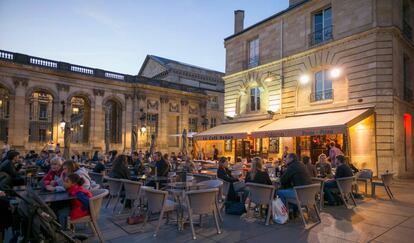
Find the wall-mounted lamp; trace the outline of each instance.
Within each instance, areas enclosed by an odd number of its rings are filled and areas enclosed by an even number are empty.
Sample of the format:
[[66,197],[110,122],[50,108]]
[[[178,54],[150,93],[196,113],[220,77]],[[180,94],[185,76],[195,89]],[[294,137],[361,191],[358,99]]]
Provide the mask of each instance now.
[[266,112],[270,115],[275,115],[275,112],[274,112],[270,110],[269,110]]
[[142,127],[140,129],[141,133],[145,133],[147,129],[146,126],[147,125],[142,125]]
[[84,127],[83,123],[81,123],[80,126],[82,129]]
[[340,78],[341,73],[342,73],[340,68],[334,68],[330,70],[330,77],[334,79],[338,78],[339,76]]
[[300,78],[299,80],[302,85],[303,85],[307,84],[310,80],[310,79],[309,75],[305,74],[303,74]]
[[264,80],[264,82],[268,83],[274,80],[276,78],[274,77],[283,78],[283,76],[278,74],[275,72],[269,72],[271,71],[267,72],[267,76]]
[[59,124],[61,129],[64,130],[66,122],[62,119]]

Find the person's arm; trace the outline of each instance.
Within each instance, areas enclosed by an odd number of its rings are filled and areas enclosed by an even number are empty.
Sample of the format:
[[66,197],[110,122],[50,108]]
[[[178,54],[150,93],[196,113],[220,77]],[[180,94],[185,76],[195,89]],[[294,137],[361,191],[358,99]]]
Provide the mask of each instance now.
[[89,211],[90,209],[89,201],[89,197],[84,193],[79,191],[79,192],[76,193],[76,197],[81,203],[83,207],[83,209]]
[[45,186],[50,185],[51,183],[52,180],[53,182],[54,178],[54,177],[51,172],[48,172],[44,178],[42,180]]
[[265,172],[264,174],[265,178],[265,183],[268,185],[272,185],[272,182],[268,173]]
[[291,182],[291,171],[290,167],[288,167],[281,177],[280,180],[280,184],[281,182],[282,187],[290,186]]

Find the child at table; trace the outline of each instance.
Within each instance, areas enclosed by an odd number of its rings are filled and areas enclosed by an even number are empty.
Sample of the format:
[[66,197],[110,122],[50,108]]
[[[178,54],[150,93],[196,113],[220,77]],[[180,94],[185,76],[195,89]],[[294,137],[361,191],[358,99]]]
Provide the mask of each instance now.
[[89,198],[92,198],[92,193],[83,187],[84,179],[79,176],[80,175],[75,174],[71,174],[66,177],[64,184],[64,187],[71,197],[76,197],[71,200],[71,209],[69,214],[70,220],[75,220],[86,216],[90,214],[89,202]]

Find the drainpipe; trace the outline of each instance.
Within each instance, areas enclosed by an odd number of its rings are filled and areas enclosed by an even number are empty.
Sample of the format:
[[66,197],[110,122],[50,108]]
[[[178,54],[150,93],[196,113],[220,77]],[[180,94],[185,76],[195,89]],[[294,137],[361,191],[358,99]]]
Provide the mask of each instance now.
[[[284,74],[283,67],[284,69],[283,61],[282,59],[281,63],[280,76],[280,105],[279,114],[282,115],[282,103],[283,105],[282,98],[283,92],[282,92],[284,80]],[[283,59],[283,18],[281,19],[280,34],[281,38],[280,39],[280,58]]]

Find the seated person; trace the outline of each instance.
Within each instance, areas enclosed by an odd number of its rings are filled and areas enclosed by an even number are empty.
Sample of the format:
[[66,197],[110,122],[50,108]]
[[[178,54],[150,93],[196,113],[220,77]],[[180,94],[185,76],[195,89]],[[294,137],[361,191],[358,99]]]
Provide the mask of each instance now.
[[[155,175],[155,172],[158,177],[167,177],[170,169],[169,165],[164,159],[161,152],[158,151],[153,154],[152,160],[155,161],[155,166],[152,168],[151,173],[151,174]],[[156,185],[156,183],[152,180],[151,180],[145,185],[148,186],[155,187]],[[168,181],[166,180],[162,180],[161,179],[160,184],[164,184]]]
[[247,174],[245,180],[246,183],[249,182],[255,183],[268,185],[272,185],[272,183],[269,176],[267,172],[263,170],[263,166],[261,158],[257,157],[252,160],[252,165],[251,169]]
[[63,163],[63,171],[62,173],[63,179],[66,179],[66,176],[70,174],[74,173],[80,176],[83,180],[83,187],[88,190],[95,187],[97,185],[96,184],[90,177],[87,170],[85,168],[81,168],[79,165],[79,164],[72,160],[68,160]]
[[49,171],[50,167],[49,162],[49,156],[48,152],[43,150],[44,151],[41,151],[40,155],[36,160],[35,162],[37,166],[39,166],[43,172],[45,172]]
[[93,170],[94,173],[97,173],[105,175],[106,171],[105,163],[107,162],[106,160],[106,156],[102,154],[98,154],[96,157],[96,162],[97,162]]
[[332,178],[332,174],[331,165],[327,160],[327,156],[323,153],[319,155],[318,163],[317,161],[316,166],[317,171],[319,171],[319,176],[323,178],[327,177],[328,178]]
[[[336,158],[337,166],[335,175],[335,179],[339,178],[350,177],[354,176],[351,169],[345,161],[345,157],[342,155],[337,155]],[[334,195],[332,191],[335,188],[337,188],[337,185],[336,180],[332,179],[327,181],[324,184],[324,195],[325,193],[327,200],[328,198],[328,204],[332,206],[336,204],[336,201]]]
[[312,177],[317,177],[317,173],[316,166],[311,163],[311,158],[308,156],[304,156],[302,160],[303,164],[304,163],[307,170],[311,178]]
[[127,156],[123,155],[118,155],[113,163],[112,169],[109,175],[110,177],[118,179],[130,179],[130,172],[128,168],[128,163]]
[[312,184],[312,181],[304,164],[298,161],[296,154],[292,153],[288,153],[286,157],[286,162],[287,166],[286,170],[283,174],[280,179],[281,189],[277,190],[277,194],[281,199],[284,203],[286,205],[288,198],[295,198],[296,196],[293,187],[307,185]]
[[191,161],[189,157],[186,157],[185,160],[184,171],[188,172],[189,173],[197,173],[197,171],[195,167],[195,165],[193,161]]
[[[48,186],[55,187],[59,185],[59,181],[61,177],[61,175],[63,171],[62,165],[63,163],[62,159],[58,157],[54,157],[50,162],[51,166],[51,168],[48,173],[44,176],[41,182],[46,188],[48,188],[52,189]],[[53,188],[52,192],[54,190]]]
[[6,174],[10,177],[10,180],[8,180],[9,184],[8,186],[11,188],[14,186],[24,185],[25,180],[24,179],[18,172],[20,170],[21,166],[20,156],[19,152],[12,150],[11,150],[7,152],[6,158],[0,165],[0,172],[4,172]]
[[239,183],[239,179],[233,177],[228,167],[228,161],[226,157],[221,157],[219,160],[219,167],[217,170],[217,177],[222,180],[227,182],[230,183],[229,191],[228,192],[227,199],[230,201],[238,201],[236,192],[243,192],[244,190],[244,183],[240,182]]

